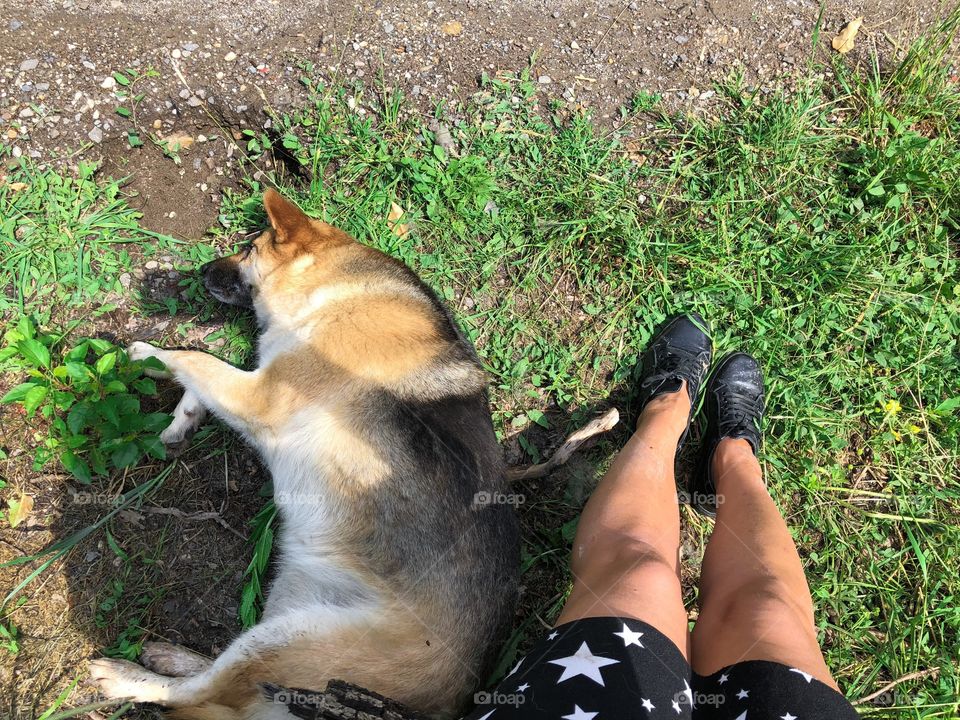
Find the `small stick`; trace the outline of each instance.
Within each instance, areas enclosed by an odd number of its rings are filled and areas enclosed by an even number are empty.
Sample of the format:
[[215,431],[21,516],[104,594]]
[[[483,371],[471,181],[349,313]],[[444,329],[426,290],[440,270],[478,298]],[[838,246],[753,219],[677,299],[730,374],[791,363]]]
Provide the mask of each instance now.
[[613,428],[619,420],[619,413],[616,408],[612,408],[601,416],[593,420],[585,426],[571,434],[560,447],[546,462],[528,466],[508,468],[507,477],[509,481],[532,479],[544,477],[555,468],[566,463],[575,451],[588,440]]
[[875,692],[852,702],[853,706],[864,704],[876,698],[900,684],[912,680],[924,677],[938,672],[940,668],[936,667],[909,673],[895,680],[888,683]]
[[178,508],[147,506],[138,509],[142,512],[154,514],[174,516],[184,520],[193,521],[201,521],[212,520],[216,522],[224,528],[235,535],[242,540],[246,540],[245,536],[230,526],[222,517],[218,512],[206,512],[186,513]]

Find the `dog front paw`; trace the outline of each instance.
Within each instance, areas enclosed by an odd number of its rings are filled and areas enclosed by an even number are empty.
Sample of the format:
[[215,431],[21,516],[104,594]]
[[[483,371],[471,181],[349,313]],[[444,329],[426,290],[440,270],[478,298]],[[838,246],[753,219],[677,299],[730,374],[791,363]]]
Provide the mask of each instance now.
[[[137,341],[130,344],[127,349],[127,354],[131,361],[141,361],[150,358],[162,359],[163,350],[145,342]],[[158,379],[166,379],[172,377],[171,372],[150,368],[144,368],[144,372],[147,376]]]
[[135,341],[128,346],[127,353],[130,359],[135,361],[142,360],[152,357],[159,357],[160,349],[148,343],[140,341]]

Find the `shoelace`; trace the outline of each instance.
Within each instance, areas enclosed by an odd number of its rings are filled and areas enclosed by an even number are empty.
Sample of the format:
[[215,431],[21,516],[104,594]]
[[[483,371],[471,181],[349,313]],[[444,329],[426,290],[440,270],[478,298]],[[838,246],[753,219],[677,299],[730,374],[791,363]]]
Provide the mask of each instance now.
[[658,359],[658,371],[655,378],[670,377],[679,377],[679,374],[675,372],[682,366],[699,357],[700,353],[690,352],[683,348],[668,348],[665,357]]
[[742,426],[746,426],[755,431],[759,430],[755,425],[755,420],[763,411],[763,396],[749,396],[731,393],[720,393],[718,399],[720,419],[726,418],[727,422],[722,422],[721,430],[725,433],[734,428]]

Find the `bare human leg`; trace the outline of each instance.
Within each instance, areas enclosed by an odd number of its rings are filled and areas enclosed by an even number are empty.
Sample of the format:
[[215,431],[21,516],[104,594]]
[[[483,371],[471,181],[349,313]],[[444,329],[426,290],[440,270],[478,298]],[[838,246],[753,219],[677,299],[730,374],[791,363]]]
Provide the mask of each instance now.
[[748,660],[766,660],[778,662],[803,671],[832,687],[837,687],[826,665],[817,641],[811,596],[793,538],[764,484],[760,466],[749,443],[743,439],[727,438],[720,441],[713,456],[713,475],[717,493],[716,526],[706,548],[700,580],[701,611],[691,639],[693,668],[698,674],[706,675],[737,662]]
[[669,638],[688,657],[687,617],[682,601],[679,573],[679,511],[674,475],[674,464],[678,440],[688,424],[690,401],[684,384],[679,391],[654,397],[644,408],[635,433],[620,453],[584,508],[574,541],[571,566],[574,577],[573,589],[558,620],[560,624],[587,617],[610,616],[630,617],[649,623]]

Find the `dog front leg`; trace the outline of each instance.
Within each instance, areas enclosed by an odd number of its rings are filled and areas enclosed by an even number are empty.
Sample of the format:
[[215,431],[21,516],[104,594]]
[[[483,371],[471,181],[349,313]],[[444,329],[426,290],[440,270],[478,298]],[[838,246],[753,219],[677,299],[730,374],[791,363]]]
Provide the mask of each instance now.
[[262,396],[259,373],[241,370],[207,353],[196,351],[167,350],[142,342],[133,342],[128,349],[128,354],[133,361],[153,357],[163,362],[174,379],[185,388],[185,394],[175,413],[174,425],[178,424],[178,414],[185,415],[179,421],[180,429],[185,429],[187,409],[200,416],[203,408],[207,408],[237,430],[253,436],[265,425],[265,410],[269,405],[262,402]]

